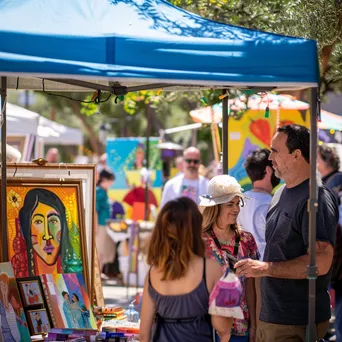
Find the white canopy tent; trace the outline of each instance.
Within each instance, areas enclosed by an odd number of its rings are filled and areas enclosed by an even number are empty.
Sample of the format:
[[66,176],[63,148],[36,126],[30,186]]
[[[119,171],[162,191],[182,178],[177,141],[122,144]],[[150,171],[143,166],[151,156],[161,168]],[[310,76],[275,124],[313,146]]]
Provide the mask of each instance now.
[[[36,147],[33,153],[35,158],[42,156],[44,145],[64,145],[62,146],[70,145],[74,145],[78,146],[83,145],[84,140],[82,131],[77,128],[72,128],[48,119],[42,116],[37,113],[13,104],[7,102],[7,117],[6,117],[8,136],[21,136],[25,137],[30,136],[36,141]],[[24,152],[23,157],[27,154]]]
[[39,125],[37,131],[38,136],[43,138],[45,144],[50,145],[83,145],[83,134],[81,130],[76,128],[72,128],[48,119],[44,117],[40,116],[39,121]]
[[7,102],[7,126],[8,134],[19,134],[17,135],[24,134],[28,134],[37,135],[37,131],[39,124],[40,115],[38,113],[34,112],[13,104]]

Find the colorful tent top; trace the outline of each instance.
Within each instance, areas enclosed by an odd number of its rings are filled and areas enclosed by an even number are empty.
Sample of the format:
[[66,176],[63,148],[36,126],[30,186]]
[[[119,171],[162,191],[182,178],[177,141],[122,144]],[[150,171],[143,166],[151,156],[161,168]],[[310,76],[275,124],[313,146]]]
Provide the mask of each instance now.
[[[247,110],[261,110],[265,111],[268,106],[270,111],[287,110],[309,110],[309,104],[305,102],[297,100],[292,95],[283,95],[271,94],[259,95],[255,94],[247,98],[249,103],[245,95],[228,100],[229,110],[238,112]],[[191,111],[190,114],[194,122],[207,123],[219,123],[222,119],[222,104],[218,103],[211,107],[209,106]]]
[[[267,106],[271,112],[286,111],[290,114],[292,110],[299,111],[303,113],[308,111],[310,107],[308,103],[301,101],[290,95],[264,94],[266,95],[253,95],[248,98],[248,104],[245,96],[238,97],[228,100],[229,110],[238,112],[247,110],[252,111],[265,111]],[[219,103],[212,106],[208,106],[191,111],[190,114],[194,122],[203,123],[219,123],[222,119],[222,104]],[[321,119],[318,123],[318,129],[325,129],[342,130],[342,116],[337,115],[321,109]]]
[[247,102],[247,98],[245,95],[237,98],[234,98],[228,101],[231,110],[243,110],[247,109],[256,110],[265,110],[267,106],[271,110],[285,109],[290,110],[290,109],[299,110],[305,110],[309,109],[309,104],[298,100],[294,97],[290,95],[277,94],[273,94],[265,93],[267,94],[261,95],[254,94],[248,98],[248,104]]
[[69,86],[54,82],[48,79],[71,79],[85,80],[110,86],[147,86],[160,88],[160,84],[173,85],[173,89],[189,89],[189,87],[224,88],[231,86],[301,88],[318,86],[319,77],[316,41],[283,36],[210,21],[174,6],[163,0],[7,0],[0,2],[0,75],[9,76],[8,87],[17,89],[78,90],[82,89],[76,84]]
[[321,110],[321,119],[318,123],[319,130],[320,129],[340,131],[342,130],[342,116],[334,114],[324,110]]

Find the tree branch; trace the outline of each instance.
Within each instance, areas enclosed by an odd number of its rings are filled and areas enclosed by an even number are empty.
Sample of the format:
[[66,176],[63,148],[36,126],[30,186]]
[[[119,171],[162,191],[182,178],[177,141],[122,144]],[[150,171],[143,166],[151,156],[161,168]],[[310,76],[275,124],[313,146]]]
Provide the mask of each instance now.
[[97,155],[101,155],[103,153],[104,149],[102,145],[99,141],[96,133],[92,126],[87,122],[86,118],[87,117],[80,113],[80,104],[76,102],[72,101],[71,100],[71,104],[75,114],[82,122],[89,134],[90,144],[92,149]]

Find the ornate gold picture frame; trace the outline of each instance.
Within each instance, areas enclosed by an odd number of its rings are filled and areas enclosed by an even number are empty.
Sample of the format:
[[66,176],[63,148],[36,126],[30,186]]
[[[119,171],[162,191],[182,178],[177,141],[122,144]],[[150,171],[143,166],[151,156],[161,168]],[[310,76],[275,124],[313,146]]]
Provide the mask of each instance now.
[[88,271],[88,262],[84,222],[84,213],[82,193],[82,181],[68,180],[61,181],[54,179],[27,179],[15,178],[7,180],[7,234],[8,256],[13,268],[15,277],[20,278],[24,277],[37,276],[43,274],[70,273],[83,273],[89,292],[90,286]]
[[94,289],[96,280],[93,270],[94,270],[95,252],[95,243],[94,236],[96,224],[96,205],[95,201],[96,185],[96,164],[66,164],[62,163],[58,164],[54,164],[48,163],[44,165],[38,165],[34,163],[7,163],[7,175],[8,179],[15,178],[33,178],[63,180],[78,180],[82,182],[83,196],[84,217],[86,241],[86,245],[88,260],[88,270],[90,286],[88,289],[91,302],[92,304],[94,301]]

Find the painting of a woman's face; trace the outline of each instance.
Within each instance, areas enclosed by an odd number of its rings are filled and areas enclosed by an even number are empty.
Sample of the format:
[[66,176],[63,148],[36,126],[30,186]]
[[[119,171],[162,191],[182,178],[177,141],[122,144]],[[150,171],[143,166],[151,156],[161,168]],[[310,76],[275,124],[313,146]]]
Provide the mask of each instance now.
[[59,254],[61,237],[62,232],[61,229],[61,222],[60,215],[53,207],[39,202],[37,206],[32,214],[31,219],[31,236],[33,248],[37,254],[46,264],[51,265],[55,264],[57,258]]

